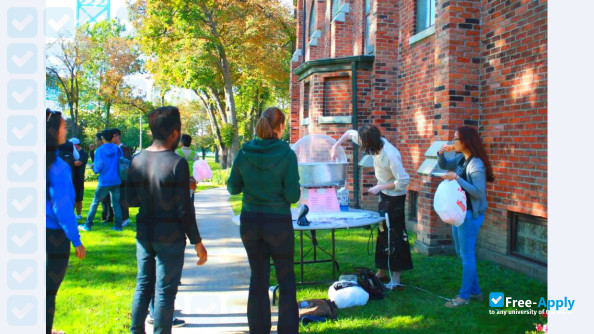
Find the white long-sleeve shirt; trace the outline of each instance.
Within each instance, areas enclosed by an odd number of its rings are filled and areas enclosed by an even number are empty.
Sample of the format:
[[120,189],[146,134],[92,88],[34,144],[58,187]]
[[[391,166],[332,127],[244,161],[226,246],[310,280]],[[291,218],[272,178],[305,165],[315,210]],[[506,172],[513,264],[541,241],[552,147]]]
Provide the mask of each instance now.
[[[383,147],[379,154],[373,155],[375,175],[378,181],[378,185],[382,185],[390,183],[394,183],[394,189],[385,190],[381,191],[386,195],[393,196],[399,196],[407,194],[407,187],[410,181],[410,177],[405,170],[402,164],[402,160],[400,152],[389,142],[382,137]],[[358,131],[353,129],[347,131],[349,137],[355,144],[360,145]]]

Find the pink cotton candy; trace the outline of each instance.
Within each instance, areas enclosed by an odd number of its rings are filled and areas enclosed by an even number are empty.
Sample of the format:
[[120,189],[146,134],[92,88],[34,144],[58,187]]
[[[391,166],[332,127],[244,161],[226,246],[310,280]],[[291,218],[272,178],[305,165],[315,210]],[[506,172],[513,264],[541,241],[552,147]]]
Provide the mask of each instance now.
[[208,164],[205,160],[198,160],[194,162],[193,167],[193,175],[195,179],[199,182],[200,182],[211,179],[212,177],[212,171]]

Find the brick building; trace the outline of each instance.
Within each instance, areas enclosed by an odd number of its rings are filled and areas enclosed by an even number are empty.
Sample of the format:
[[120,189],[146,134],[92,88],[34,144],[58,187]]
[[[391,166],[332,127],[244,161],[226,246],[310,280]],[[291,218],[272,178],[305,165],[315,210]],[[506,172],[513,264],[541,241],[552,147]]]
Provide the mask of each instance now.
[[[297,49],[292,59],[291,84],[291,143],[308,134],[328,134],[336,139],[346,130],[369,122],[378,126],[384,136],[401,151],[404,165],[411,178],[407,200],[409,228],[417,232],[416,251],[427,254],[452,252],[451,228],[439,220],[432,208],[433,194],[441,179],[431,175],[432,155],[441,141],[451,140],[458,125],[470,125],[478,127],[493,164],[496,181],[488,184],[489,208],[478,241],[478,256],[546,280],[547,241],[547,0],[297,0]],[[357,166],[361,156],[355,152],[359,159],[350,162],[348,182],[354,206],[377,209],[377,198],[364,192],[376,182],[371,168]],[[356,147],[348,145],[349,160]]]

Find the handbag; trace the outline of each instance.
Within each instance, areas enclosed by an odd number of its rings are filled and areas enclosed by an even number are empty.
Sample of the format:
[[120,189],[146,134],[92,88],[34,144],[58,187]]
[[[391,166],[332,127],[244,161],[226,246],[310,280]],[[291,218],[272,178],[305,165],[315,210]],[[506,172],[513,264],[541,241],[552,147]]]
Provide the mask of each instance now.
[[368,268],[362,267],[356,267],[355,270],[358,270],[357,274],[357,282],[363,289],[369,293],[369,297],[373,300],[380,300],[384,299],[386,292],[390,290],[385,286],[375,274],[375,273]]

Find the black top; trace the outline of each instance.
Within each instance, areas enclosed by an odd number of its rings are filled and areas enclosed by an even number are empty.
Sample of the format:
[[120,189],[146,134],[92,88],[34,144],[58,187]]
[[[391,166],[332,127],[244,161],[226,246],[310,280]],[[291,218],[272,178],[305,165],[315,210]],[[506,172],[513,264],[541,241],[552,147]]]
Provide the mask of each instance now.
[[198,229],[189,191],[189,170],[187,162],[172,150],[155,152],[143,150],[140,154],[133,157],[128,173],[127,188],[127,199],[130,207],[141,207],[137,216],[137,239],[144,241],[159,241],[167,243],[181,241],[185,241],[184,233],[193,245],[202,241]]
[[88,162],[89,156],[87,152],[83,149],[79,150],[81,151],[78,151],[80,158],[77,160],[82,162],[82,166],[74,166],[74,172],[73,177],[76,181],[80,182],[84,182],[86,165]]
[[[469,182],[467,172],[467,167],[470,162],[473,158],[473,156],[471,156],[467,161],[464,157],[459,161],[457,166],[456,169],[456,174],[463,179],[468,182]],[[464,190],[466,195],[467,203],[467,209],[468,211],[472,211],[472,204],[470,200],[470,195],[468,191]]]

